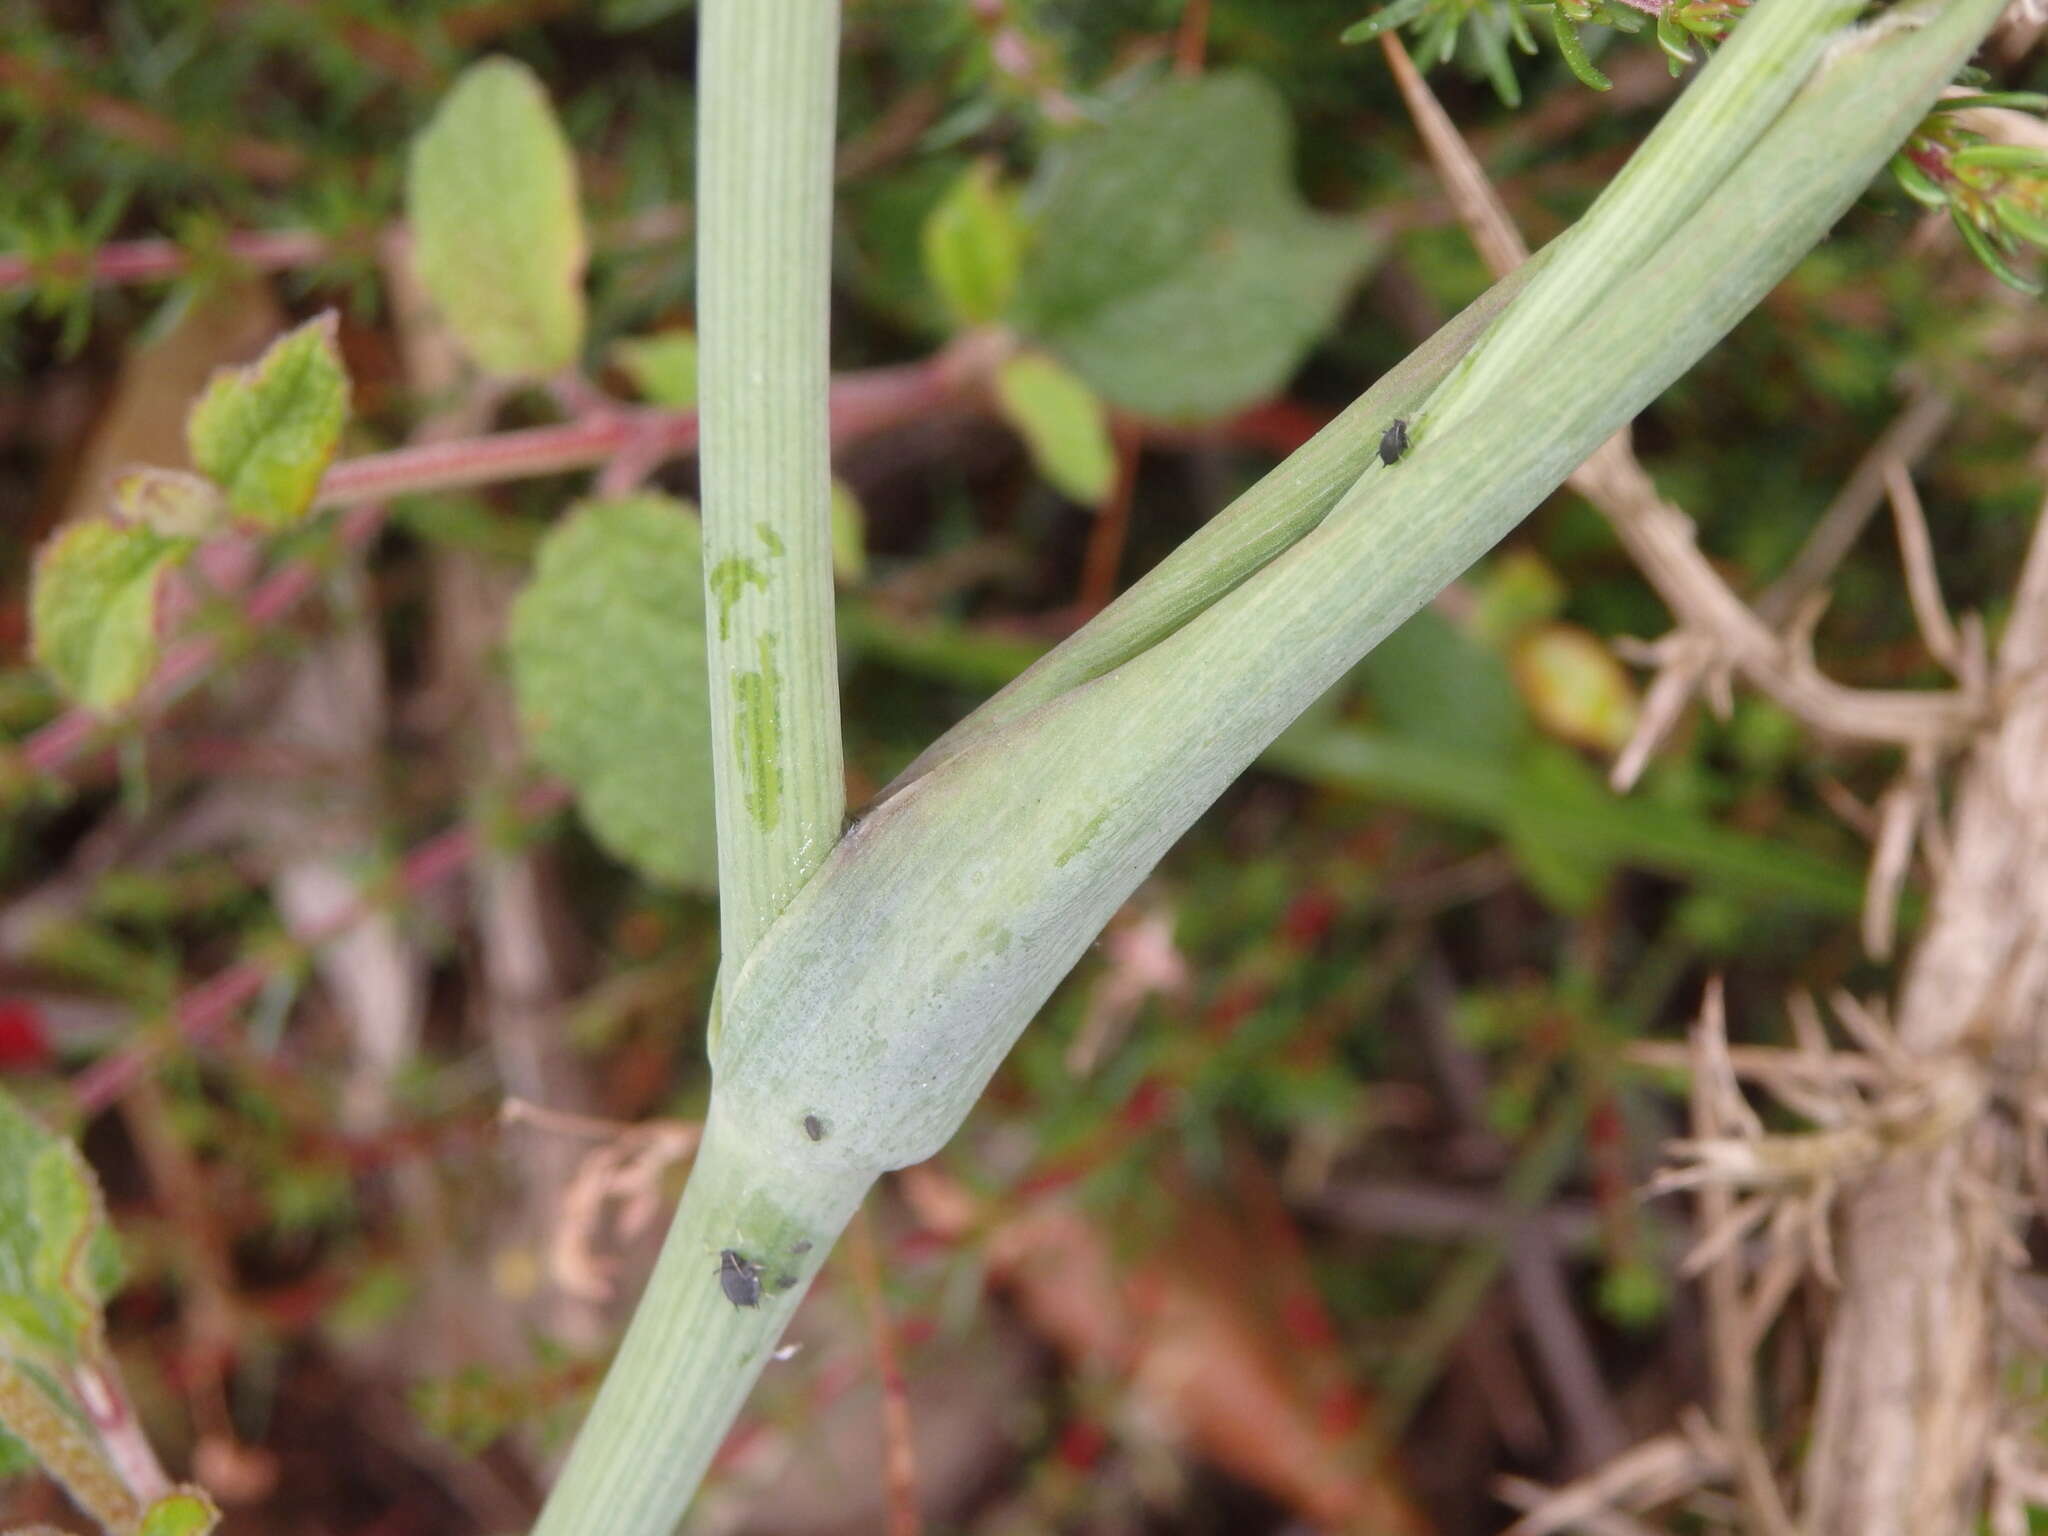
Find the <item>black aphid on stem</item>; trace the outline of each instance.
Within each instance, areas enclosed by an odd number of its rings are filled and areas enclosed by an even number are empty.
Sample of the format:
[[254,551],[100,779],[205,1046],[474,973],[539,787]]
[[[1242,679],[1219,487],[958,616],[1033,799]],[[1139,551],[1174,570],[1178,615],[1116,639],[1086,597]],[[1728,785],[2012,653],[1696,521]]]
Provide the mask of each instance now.
[[1385,430],[1380,441],[1378,452],[1382,465],[1392,466],[1404,455],[1409,446],[1408,425],[1405,419],[1396,418]]
[[735,1250],[725,1249],[721,1251],[718,1278],[726,1299],[736,1307],[758,1307],[762,1295],[761,1266],[750,1262]]

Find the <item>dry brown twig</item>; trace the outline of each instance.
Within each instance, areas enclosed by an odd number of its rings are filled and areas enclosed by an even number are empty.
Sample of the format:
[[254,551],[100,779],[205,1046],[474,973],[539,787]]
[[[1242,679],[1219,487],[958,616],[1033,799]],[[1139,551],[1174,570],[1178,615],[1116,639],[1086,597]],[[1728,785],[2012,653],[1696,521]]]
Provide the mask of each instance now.
[[1593,1473],[1554,1489],[1517,1477],[1501,1477],[1494,1487],[1503,1500],[1524,1512],[1501,1536],[1554,1536],[1565,1531],[1583,1531],[1595,1536],[1646,1536],[1650,1529],[1635,1517],[1644,1511],[1676,1501],[1707,1484],[1724,1480],[1731,1471],[1726,1449],[1719,1435],[1694,1411],[1682,1415],[1680,1430],[1653,1438],[1616,1457]]
[[[1711,988],[1693,1043],[1694,1136],[1659,1187],[1697,1189],[1718,1427],[1743,1501],[1738,1522],[1760,1536],[1959,1536],[1988,1514],[1997,1536],[2016,1536],[2048,1486],[2001,1432],[2000,1364],[2012,1347],[2012,1269],[2025,1261],[2015,1188],[2031,1179],[2037,1205],[2048,1173],[2048,1093],[2040,1020],[2048,1010],[2048,508],[2039,523],[1996,661],[1975,618],[1953,621],[1939,593],[1931,537],[1905,467],[1941,430],[1950,406],[1923,388],[1865,461],[1786,574],[1751,608],[1732,592],[1697,547],[1691,520],[1661,497],[1618,433],[1571,480],[1602,514],[1678,620],[1674,633],[1634,654],[1657,668],[1637,733],[1613,769],[1617,788],[1630,786],[1701,688],[1724,710],[1738,676],[1820,735],[1904,749],[1905,769],[1871,812],[1838,791],[1832,797],[1874,841],[1863,937],[1873,955],[1891,952],[1897,898],[1919,848],[1936,882],[1931,921],[1909,962],[1894,1030],[1881,1009],[1837,996],[1832,1011],[1857,1052],[1830,1051],[1817,1007],[1793,1007],[1794,1051],[1734,1053],[1727,1045],[1719,986]],[[1957,681],[1945,692],[1846,689],[1820,674],[1810,641],[1824,603],[1817,590],[1875,509],[1879,487],[1889,493],[1912,610],[1929,652]],[[1753,1351],[1804,1271],[1832,1278],[1839,1245],[1842,1287],[1832,1309],[1795,1526],[1755,1425]],[[1412,71],[1394,67],[1454,200],[1497,272],[1517,260],[1519,240],[1470,156]],[[1800,1136],[1767,1136],[1737,1087],[1738,1070],[1818,1127]],[[1940,777],[1959,764],[1952,818],[1941,817]]]
[[[1990,713],[1981,626],[1950,622],[1934,572],[1931,540],[1903,464],[1929,446],[1953,410],[1945,396],[1922,390],[1826,513],[1794,564],[1754,610],[1737,596],[1698,547],[1693,520],[1661,496],[1631,449],[1627,428],[1608,440],[1572,476],[1569,483],[1596,507],[1679,621],[1676,630],[1656,642],[1619,646],[1624,658],[1655,669],[1635,733],[1615,761],[1610,780],[1618,791],[1630,789],[1701,690],[1723,718],[1732,710],[1732,680],[1738,675],[1823,736],[1906,748],[1908,769],[1880,807],[1864,927],[1866,946],[1875,958],[1890,954],[1897,902],[1920,835],[1938,825],[1933,780],[1940,760],[1964,746]],[[1890,491],[1916,614],[1930,650],[1959,680],[1955,691],[1852,690],[1824,677],[1812,655],[1812,635],[1824,605],[1814,591],[1845,552],[1877,505],[1880,487]],[[1492,272],[1502,277],[1526,260],[1529,249],[1481,168],[1391,32],[1381,38],[1388,62],[1452,204]]]
[[629,1242],[650,1229],[667,1203],[661,1179],[670,1167],[694,1154],[702,1127],[667,1120],[628,1125],[548,1109],[515,1098],[506,1100],[500,1112],[503,1124],[528,1126],[552,1135],[597,1139],[599,1144],[584,1156],[563,1195],[549,1247],[549,1275],[564,1292],[593,1302],[610,1299],[617,1262],[600,1251]]

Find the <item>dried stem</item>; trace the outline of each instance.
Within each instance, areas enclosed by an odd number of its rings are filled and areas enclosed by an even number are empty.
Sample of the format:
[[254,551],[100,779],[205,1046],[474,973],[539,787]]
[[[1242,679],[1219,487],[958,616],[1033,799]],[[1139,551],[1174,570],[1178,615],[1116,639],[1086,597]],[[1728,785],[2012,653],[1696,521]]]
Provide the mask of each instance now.
[[896,1333],[883,1292],[881,1267],[870,1214],[864,1208],[850,1223],[848,1252],[856,1283],[868,1319],[882,1395],[883,1468],[888,1515],[887,1536],[918,1536],[922,1526],[919,1508],[917,1470],[907,1387],[898,1350]]

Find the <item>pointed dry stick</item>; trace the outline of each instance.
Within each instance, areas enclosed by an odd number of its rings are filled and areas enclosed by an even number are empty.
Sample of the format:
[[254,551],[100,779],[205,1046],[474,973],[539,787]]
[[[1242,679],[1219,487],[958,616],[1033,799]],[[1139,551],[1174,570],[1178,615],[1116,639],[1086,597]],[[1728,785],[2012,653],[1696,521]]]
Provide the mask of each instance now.
[[[1904,745],[1943,746],[1962,738],[1981,711],[1968,695],[1849,690],[1821,678],[1799,644],[1782,640],[1727,587],[1697,547],[1691,518],[1661,498],[1630,448],[1627,428],[1607,441],[1571,478],[1570,483],[1605,516],[1639,567],[1702,647],[1683,647],[1667,657],[1636,735],[1618,759],[1612,777],[1618,790],[1628,788],[1664,735],[1675,723],[1692,688],[1730,665],[1794,714],[1834,736]],[[1389,64],[1447,194],[1491,271],[1501,277],[1526,258],[1527,246],[1475,158],[1391,32],[1380,35]]]
[[1904,465],[1893,459],[1885,461],[1883,475],[1894,517],[1911,607],[1930,654],[1954,675],[1963,671],[1962,645],[1941,593],[1932,544],[1920,500]]
[[[1761,1536],[1796,1536],[1783,1497],[1757,1434],[1754,1395],[1754,1358],[1746,1346],[1740,1252],[1729,1252],[1713,1263],[1704,1277],[1714,1387],[1714,1423],[1728,1448],[1750,1527]],[[1720,976],[1711,977],[1695,1031],[1695,1054],[1691,1093],[1696,1137],[1713,1138],[1729,1132],[1724,1113],[1738,1105],[1742,1116],[1755,1119],[1734,1083],[1726,1038],[1724,988]],[[1697,1190],[1700,1228],[1709,1233],[1735,1220],[1735,1197],[1728,1185],[1708,1179]]]

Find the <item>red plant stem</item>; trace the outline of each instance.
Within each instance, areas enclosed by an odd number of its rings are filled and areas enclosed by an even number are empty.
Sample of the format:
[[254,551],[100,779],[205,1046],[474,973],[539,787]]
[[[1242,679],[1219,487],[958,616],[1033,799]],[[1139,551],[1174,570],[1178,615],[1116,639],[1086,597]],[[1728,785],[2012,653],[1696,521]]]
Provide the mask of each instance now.
[[[194,251],[170,239],[158,237],[103,243],[90,251],[62,252],[41,259],[20,253],[0,253],[0,291],[21,286],[40,278],[85,278],[94,287],[169,280],[193,269],[198,260]],[[305,228],[229,233],[219,249],[233,263],[249,271],[263,273],[300,269],[324,260],[350,245]],[[596,229],[595,242],[606,249],[634,248],[682,238],[689,230],[688,208],[671,205],[651,208]],[[403,225],[390,225],[383,234],[385,240],[405,238]],[[372,248],[366,236],[362,248]]]
[[888,1536],[919,1536],[921,1526],[915,1454],[907,1386],[898,1351],[896,1334],[883,1293],[879,1255],[866,1209],[857,1212],[849,1228],[849,1252],[856,1282],[868,1319],[882,1393],[883,1462]]
[[[169,158],[191,158],[196,144],[193,136],[171,119],[136,104],[89,89],[59,70],[52,69],[17,51],[0,49],[0,84],[33,98],[46,112],[74,114],[100,133]],[[309,158],[298,148],[245,136],[232,136],[209,148],[210,156],[238,174],[265,183],[289,182],[305,174]]]
[[[342,461],[322,481],[320,504],[349,509],[338,534],[342,549],[360,548],[373,538],[387,515],[381,503],[394,496],[477,486],[591,468],[627,451],[666,459],[695,451],[697,414],[636,408],[597,413],[571,423],[414,446]],[[930,412],[950,401],[965,386],[963,368],[953,354],[943,352],[924,362],[843,375],[832,384],[832,431],[835,444]],[[91,710],[73,708],[31,735],[20,745],[19,764],[38,774],[54,775],[67,768],[111,723]],[[141,719],[161,711],[220,659],[220,638],[200,634],[172,644],[131,712]],[[317,587],[323,573],[320,561],[302,559],[282,566],[257,587],[244,610],[251,624],[273,624]]]
[[[170,279],[194,266],[194,253],[172,240],[156,238],[105,244],[90,252],[60,253],[41,260],[20,253],[0,254],[0,289],[17,287],[41,277],[87,277],[94,287]],[[224,242],[225,253],[237,264],[254,272],[272,272],[309,266],[325,258],[334,247],[327,238],[307,229],[228,234]]]
[[[108,727],[108,720],[87,708],[73,708],[31,735],[20,747],[19,762],[37,773],[53,775],[65,768]],[[133,709],[144,717],[167,707],[218,660],[223,642],[215,635],[193,635],[171,644]],[[259,584],[248,600],[244,615],[253,626],[277,622],[318,584],[322,571],[319,561],[308,559],[284,564]],[[384,523],[385,508],[357,507],[343,517],[337,538],[344,549],[366,545]]]
[[[414,898],[463,870],[485,845],[483,830],[468,821],[430,837],[404,856],[389,883],[373,891],[296,937],[296,950],[309,951],[334,940],[388,903]],[[169,1012],[174,1034],[187,1045],[200,1045],[214,1037],[292,961],[290,952],[275,951],[239,960],[180,995]],[[80,1072],[70,1083],[72,1101],[82,1115],[91,1116],[115,1102],[148,1071],[163,1042],[142,1042],[114,1051]],[[546,781],[527,790],[512,805],[519,822],[532,822],[568,803],[570,792],[565,785]]]

